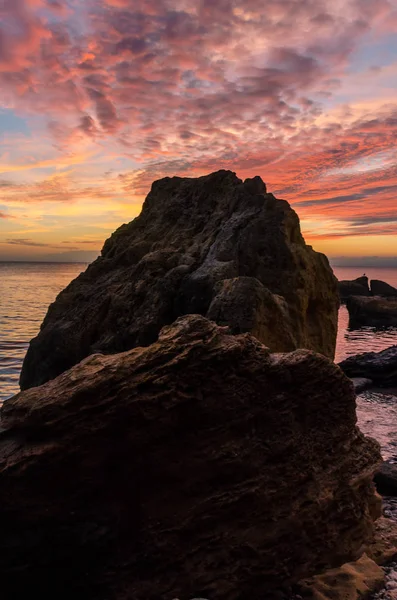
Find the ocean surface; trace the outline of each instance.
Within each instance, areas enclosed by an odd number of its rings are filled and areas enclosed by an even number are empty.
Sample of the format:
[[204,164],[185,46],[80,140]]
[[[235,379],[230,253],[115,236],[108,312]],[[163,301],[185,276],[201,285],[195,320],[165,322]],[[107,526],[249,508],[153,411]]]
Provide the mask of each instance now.
[[[29,342],[38,332],[49,305],[66,285],[80,273],[86,269],[87,264],[43,263],[0,263],[0,402],[19,391],[18,380],[21,367]],[[379,351],[397,342],[397,328],[383,329],[364,327],[357,330],[350,330],[348,326],[348,313],[343,305],[340,310],[336,359],[336,363],[350,355],[366,351]],[[364,270],[368,277],[383,280],[397,287],[397,268],[379,269],[369,268]],[[363,274],[363,268],[345,268],[333,268],[338,279],[353,279]]]
[[[338,333],[335,362],[339,362],[348,356],[370,351],[379,351],[397,343],[397,327],[385,328],[364,327],[354,330],[349,330],[349,316],[346,307],[342,305],[339,312]],[[333,269],[338,280],[352,280],[364,274],[370,279],[376,279],[384,281],[397,288],[397,268],[387,268],[361,267],[357,268],[343,267],[334,267]]]
[[0,403],[10,396],[18,392],[19,388],[18,380],[24,357],[31,339],[37,335],[49,304],[53,302],[60,291],[64,288],[79,274],[86,269],[87,264],[43,263],[10,263],[0,262]]

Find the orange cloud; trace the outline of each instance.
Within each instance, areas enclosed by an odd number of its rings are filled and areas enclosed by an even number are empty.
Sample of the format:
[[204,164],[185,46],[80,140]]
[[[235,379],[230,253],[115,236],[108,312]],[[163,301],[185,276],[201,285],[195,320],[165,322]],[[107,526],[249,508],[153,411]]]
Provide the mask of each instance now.
[[[197,0],[89,0],[64,8],[55,0],[4,0],[0,9],[0,83],[4,105],[42,130],[45,121],[46,152],[27,139],[17,150],[4,140],[0,144],[0,171],[13,179],[10,186],[1,188],[0,206],[56,204],[58,217],[73,219],[77,213],[92,215],[94,208],[104,215],[114,207],[115,214],[135,214],[153,179],[168,175],[193,175],[229,167],[243,177],[261,173],[269,188],[292,203],[309,227],[308,235],[315,239],[344,240],[347,234],[357,239],[368,234],[390,236],[395,230],[397,106],[394,88],[389,86],[397,64],[360,64],[360,48],[390,34],[396,21],[395,5],[387,0],[310,1],[266,0],[258,7],[258,0]],[[58,172],[74,168],[64,177]],[[112,177],[102,176],[105,171],[112,171]]]

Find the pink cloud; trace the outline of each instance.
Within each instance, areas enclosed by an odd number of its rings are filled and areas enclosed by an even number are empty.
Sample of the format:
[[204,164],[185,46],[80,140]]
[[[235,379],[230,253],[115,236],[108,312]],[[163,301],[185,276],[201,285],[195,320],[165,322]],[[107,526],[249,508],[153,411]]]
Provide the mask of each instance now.
[[[50,134],[60,147],[87,138],[94,143],[108,142],[124,156],[142,164],[142,169],[123,175],[126,192],[143,195],[152,179],[167,174],[199,174],[217,168],[232,168],[244,176],[259,170],[275,191],[295,202],[302,215],[335,216],[348,220],[354,212],[359,219],[375,211],[389,215],[395,175],[387,168],[371,169],[365,174],[353,171],[356,162],[396,148],[397,106],[389,106],[383,113],[342,120],[321,121],[342,80],[348,77],[346,69],[359,44],[370,32],[381,35],[395,18],[394,6],[386,0],[347,0],[343,2],[327,0],[266,0],[259,5],[257,0],[196,0],[89,0],[62,11],[62,3],[52,0],[4,0],[0,12],[0,86],[8,103],[18,111],[47,117]],[[44,197],[67,199],[76,195],[55,180],[36,189]],[[363,199],[340,202],[331,199],[351,196],[362,192]],[[40,201],[35,187],[29,186],[29,200]],[[23,196],[25,188],[19,186],[14,195]],[[379,187],[375,200],[370,190]]]

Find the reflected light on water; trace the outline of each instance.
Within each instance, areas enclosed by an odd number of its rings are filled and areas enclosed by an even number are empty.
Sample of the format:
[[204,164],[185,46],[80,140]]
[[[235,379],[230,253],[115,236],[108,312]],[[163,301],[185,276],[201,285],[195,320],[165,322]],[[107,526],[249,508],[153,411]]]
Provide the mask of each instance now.
[[73,279],[86,268],[86,264],[38,263],[0,263],[0,402],[19,391],[18,379],[24,357],[31,339],[37,335],[49,304],[53,302],[60,291]]

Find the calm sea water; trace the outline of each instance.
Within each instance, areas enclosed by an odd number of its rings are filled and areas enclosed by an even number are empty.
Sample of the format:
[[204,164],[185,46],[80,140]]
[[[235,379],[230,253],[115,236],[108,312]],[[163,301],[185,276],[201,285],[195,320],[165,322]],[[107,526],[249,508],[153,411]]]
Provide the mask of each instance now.
[[[364,327],[354,330],[350,330],[348,326],[349,317],[348,312],[345,306],[341,306],[339,313],[338,334],[335,361],[339,362],[348,356],[369,351],[379,351],[397,343],[397,328],[384,328]],[[397,268],[364,268],[334,267],[334,272],[339,280],[351,280],[357,278],[365,273],[369,279],[378,279],[384,281],[397,288]]]
[[19,391],[18,379],[23,360],[27,350],[30,339],[37,335],[49,304],[53,302],[60,291],[73,279],[86,268],[87,264],[41,263],[0,263],[0,402]]
[[[19,391],[18,380],[21,367],[30,339],[37,335],[49,304],[54,301],[58,293],[73,279],[86,268],[87,264],[41,263],[0,263],[0,401]],[[363,328],[353,331],[348,329],[348,314],[345,307],[341,307],[339,317],[339,326],[336,357],[337,362],[350,355],[369,350],[379,351],[397,342],[397,328],[387,329]],[[364,270],[370,278],[381,279],[397,287],[397,269],[368,269]],[[361,275],[364,268],[333,268],[338,279],[352,279]]]

